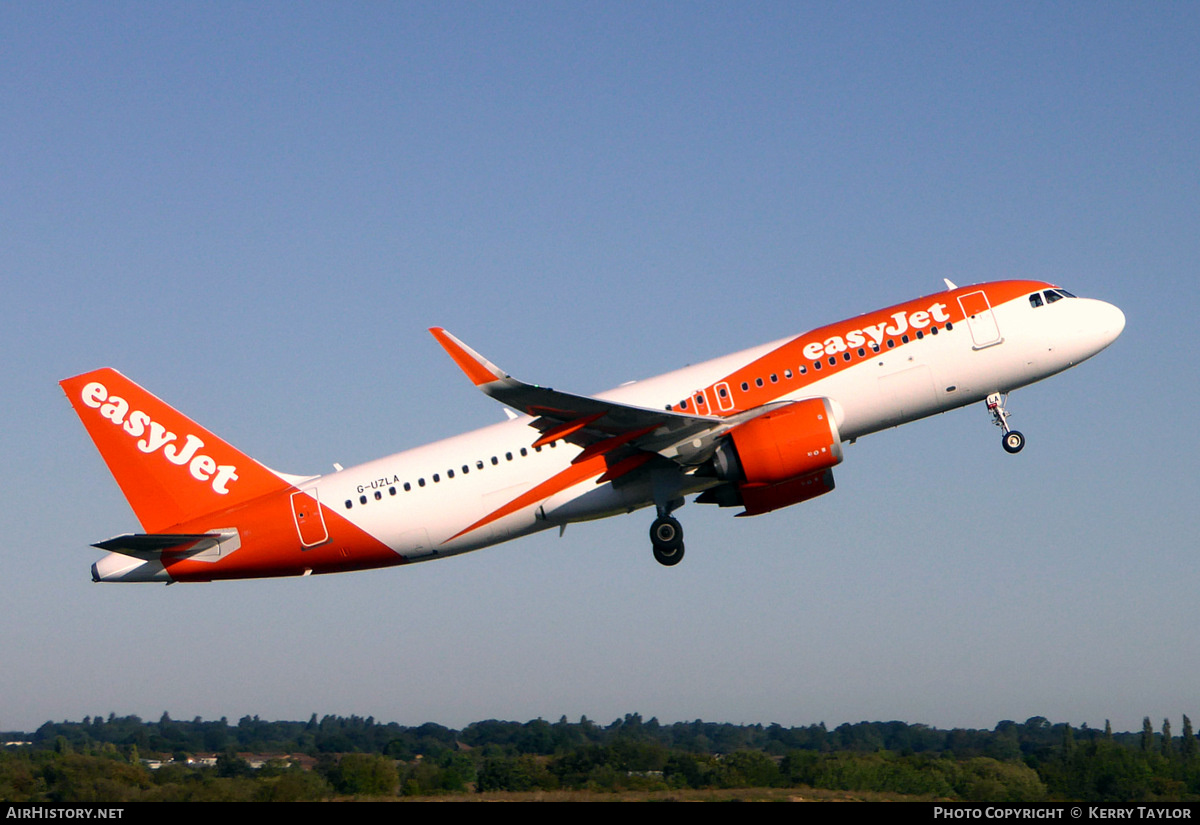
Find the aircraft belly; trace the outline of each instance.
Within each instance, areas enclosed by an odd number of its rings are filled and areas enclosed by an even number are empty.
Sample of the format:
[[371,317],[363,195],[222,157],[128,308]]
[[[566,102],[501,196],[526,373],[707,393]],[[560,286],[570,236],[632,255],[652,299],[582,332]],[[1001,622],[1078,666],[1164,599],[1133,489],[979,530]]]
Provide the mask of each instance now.
[[591,480],[547,499],[538,509],[538,517],[553,524],[562,524],[597,519],[632,511],[653,503],[653,490],[649,478],[617,487],[610,483],[598,486]]

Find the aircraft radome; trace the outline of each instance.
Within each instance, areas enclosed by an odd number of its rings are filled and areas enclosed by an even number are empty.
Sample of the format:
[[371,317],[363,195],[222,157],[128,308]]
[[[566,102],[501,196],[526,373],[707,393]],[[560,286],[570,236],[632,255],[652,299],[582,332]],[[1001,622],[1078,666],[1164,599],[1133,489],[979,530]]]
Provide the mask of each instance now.
[[521,415],[502,423],[325,475],[297,476],[270,470],[110,368],[66,379],[60,383],[130,504],[143,529],[95,544],[110,553],[91,566],[95,582],[176,582],[331,573],[403,564],[465,553],[553,527],[655,507],[650,536],[654,556],[662,565],[676,565],[684,555],[683,530],[673,514],[691,494],[696,502],[740,509],[739,516],[759,515],[822,495],[835,487],[832,468],[843,460],[843,444],[873,432],[983,400],[1009,454],[1021,451],[1026,439],[1008,425],[1007,393],[1079,364],[1111,344],[1125,327],[1120,309],[1037,281],[1004,281],[960,288],[947,281],[947,290],[588,397],[519,382],[439,327],[430,332],[478,389]]

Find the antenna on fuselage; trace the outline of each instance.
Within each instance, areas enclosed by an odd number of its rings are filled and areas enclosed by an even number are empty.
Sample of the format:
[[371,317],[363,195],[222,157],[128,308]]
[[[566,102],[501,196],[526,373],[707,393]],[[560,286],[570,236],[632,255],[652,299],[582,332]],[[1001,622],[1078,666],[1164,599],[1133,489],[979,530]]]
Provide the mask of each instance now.
[[945,277],[944,280],[948,290],[952,290],[957,289],[957,285]]

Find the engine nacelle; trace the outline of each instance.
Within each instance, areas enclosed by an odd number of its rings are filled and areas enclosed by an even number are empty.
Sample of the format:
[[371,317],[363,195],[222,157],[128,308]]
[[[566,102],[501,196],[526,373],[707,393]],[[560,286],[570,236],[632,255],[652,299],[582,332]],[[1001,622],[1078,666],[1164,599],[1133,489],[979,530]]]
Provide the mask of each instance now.
[[739,490],[745,510],[738,516],[749,516],[758,515],[805,501],[832,491],[835,485],[832,470],[826,469],[809,475],[774,484],[741,484]]
[[829,398],[815,398],[803,400],[765,413],[732,429],[713,457],[717,476],[723,480],[754,485],[776,484],[811,475],[834,466],[843,460],[840,437]]
[[841,442],[831,401],[825,397],[802,401],[771,411],[735,427],[719,447],[713,458],[713,467],[718,478],[732,483],[737,491],[725,486],[726,494],[709,493],[709,500],[725,506],[740,504],[746,508],[740,515],[757,515],[811,499],[835,489],[831,468],[843,460]]

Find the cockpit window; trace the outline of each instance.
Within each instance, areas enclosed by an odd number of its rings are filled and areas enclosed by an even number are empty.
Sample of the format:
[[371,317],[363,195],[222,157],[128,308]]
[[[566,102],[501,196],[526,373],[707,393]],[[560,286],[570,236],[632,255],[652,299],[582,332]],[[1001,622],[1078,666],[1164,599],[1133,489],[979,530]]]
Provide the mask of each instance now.
[[1045,304],[1053,303],[1064,298],[1077,298],[1074,294],[1059,288],[1045,290],[1040,293],[1034,293],[1029,296],[1031,307],[1036,308],[1043,306],[1043,297]]

